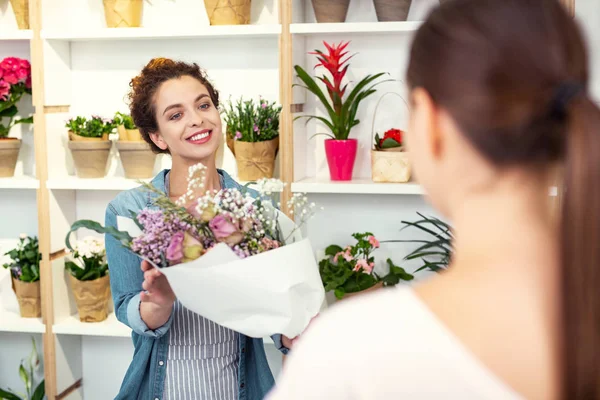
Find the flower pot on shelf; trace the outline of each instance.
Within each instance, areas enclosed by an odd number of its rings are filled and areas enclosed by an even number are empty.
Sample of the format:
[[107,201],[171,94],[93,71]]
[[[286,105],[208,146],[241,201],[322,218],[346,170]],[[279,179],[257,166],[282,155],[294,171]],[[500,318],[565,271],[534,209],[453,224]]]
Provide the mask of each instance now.
[[69,274],[71,286],[79,314],[79,318],[81,322],[98,322],[108,319],[109,301],[111,296],[109,275],[98,279],[89,281],[80,281]]
[[341,301],[354,297],[367,293],[375,291],[383,287],[383,281],[381,281],[369,288],[358,292],[344,294],[344,296]]
[[333,181],[348,181],[352,179],[353,169],[357,153],[358,141],[355,139],[340,140],[330,139],[325,139],[325,148],[328,165],[330,173],[330,179]]
[[156,157],[156,154],[151,149],[148,143],[144,141],[124,141],[118,140],[116,144],[124,169],[125,177],[131,179],[140,179],[151,178],[153,175]]
[[312,3],[317,23],[341,23],[345,22],[349,6],[350,0],[312,0]]
[[378,21],[382,22],[391,21],[406,21],[408,16],[412,0],[374,0],[374,4],[377,17]]
[[251,0],[204,0],[205,6],[210,23],[210,25],[244,25],[250,23],[251,9]]
[[32,282],[24,282],[12,277],[12,288],[16,295],[18,301],[21,317],[26,318],[37,318],[41,317],[41,300],[40,281]]
[[272,178],[275,165],[275,158],[278,152],[279,140],[279,136],[267,141],[257,142],[243,142],[239,140],[234,141],[233,146],[233,152],[235,156],[238,170],[238,178],[243,181],[254,181],[263,178]]
[[11,5],[14,13],[17,24],[19,29],[25,30],[30,28],[29,23],[29,0],[10,0]]
[[10,177],[14,176],[15,169],[20,149],[22,142],[20,139],[10,138],[0,139],[0,177]]
[[76,173],[79,178],[100,178],[104,177],[111,147],[111,142],[106,134],[101,138],[90,138],[77,135],[69,130],[69,137],[68,146],[71,151],[75,165]]
[[407,152],[401,150],[401,148],[392,148],[394,149],[378,150],[371,150],[371,165],[372,181],[379,183],[405,183],[409,181],[411,176],[411,168]]
[[140,129],[127,129],[122,125],[117,126],[117,130],[119,137],[119,141],[145,142],[144,141],[139,130]]
[[143,0],[103,0],[105,18],[106,24],[108,28],[119,28],[140,27],[142,18]]

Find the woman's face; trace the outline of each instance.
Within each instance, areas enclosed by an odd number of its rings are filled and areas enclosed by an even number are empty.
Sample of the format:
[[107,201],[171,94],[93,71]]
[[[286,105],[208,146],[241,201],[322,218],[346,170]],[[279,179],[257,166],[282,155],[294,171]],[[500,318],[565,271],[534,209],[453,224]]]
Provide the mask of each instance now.
[[156,92],[154,100],[155,114],[159,131],[149,135],[158,147],[164,150],[168,149],[175,162],[178,158],[186,161],[197,162],[209,159],[214,156],[219,146],[222,135],[222,125],[219,111],[213,103],[206,87],[198,80],[190,76],[183,76],[179,78],[169,80],[163,83]]

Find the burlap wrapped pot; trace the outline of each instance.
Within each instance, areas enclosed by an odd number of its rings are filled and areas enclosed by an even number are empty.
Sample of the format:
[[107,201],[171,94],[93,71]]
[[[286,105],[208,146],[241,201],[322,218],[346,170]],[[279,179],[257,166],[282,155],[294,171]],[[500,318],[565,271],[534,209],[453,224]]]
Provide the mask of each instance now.
[[236,160],[238,171],[238,178],[243,181],[254,181],[263,178],[272,178],[275,165],[275,158],[277,154],[279,142],[279,136],[271,140],[260,142],[243,142],[238,140],[234,142],[234,153]]
[[108,318],[109,301],[111,296],[109,275],[108,274],[103,277],[95,280],[87,281],[80,281],[69,274],[71,286],[79,314],[79,318],[81,322],[100,322]]

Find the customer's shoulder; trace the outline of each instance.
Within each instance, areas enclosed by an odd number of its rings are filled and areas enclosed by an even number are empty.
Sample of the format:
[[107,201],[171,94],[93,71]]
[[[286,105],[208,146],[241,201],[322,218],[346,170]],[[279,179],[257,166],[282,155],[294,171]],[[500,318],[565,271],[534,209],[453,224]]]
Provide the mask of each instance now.
[[[108,209],[118,215],[129,216],[129,212],[132,211],[137,212],[151,204],[152,197],[152,193],[150,192],[141,185],[134,188],[120,192],[109,202]],[[168,170],[163,170],[152,179],[150,183],[159,190],[164,190],[164,178]]]

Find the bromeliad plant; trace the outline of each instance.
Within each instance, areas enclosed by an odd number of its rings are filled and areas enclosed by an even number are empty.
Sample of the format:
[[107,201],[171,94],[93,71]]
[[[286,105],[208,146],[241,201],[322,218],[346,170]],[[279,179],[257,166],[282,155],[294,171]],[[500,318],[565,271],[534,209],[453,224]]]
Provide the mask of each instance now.
[[32,351],[30,355],[27,359],[21,361],[19,368],[18,373],[25,386],[26,394],[16,392],[10,388],[6,390],[0,388],[0,399],[13,400],[42,400],[45,395],[45,381],[42,379],[34,390],[34,385],[35,377],[34,372],[38,371],[40,367],[40,362],[35,341],[32,336]]
[[297,75],[303,83],[294,85],[302,87],[316,95],[327,111],[328,118],[313,115],[301,116],[296,118],[307,118],[307,123],[313,119],[319,120],[332,132],[324,134],[335,140],[347,140],[353,127],[361,123],[356,117],[360,103],[376,91],[375,87],[380,84],[391,80],[378,80],[386,73],[369,74],[357,83],[346,97],[346,92],[348,85],[343,82],[349,67],[348,62],[353,56],[343,59],[348,53],[346,49],[350,42],[342,42],[337,45],[331,45],[324,41],[328,54],[318,49],[308,54],[316,55],[319,62],[315,67],[324,67],[330,74],[331,78],[325,75],[315,77],[327,87],[327,97],[317,83],[299,64],[294,67]]
[[66,270],[75,278],[80,281],[92,281],[106,276],[108,272],[108,265],[106,261],[106,254],[104,246],[101,240],[93,237],[87,237],[82,240],[77,242],[74,248],[73,257],[75,261],[69,261],[65,263]]
[[246,142],[258,142],[272,140],[279,135],[279,118],[282,107],[273,102],[268,102],[261,97],[257,103],[253,99],[247,100],[240,98],[233,104],[230,98],[223,111],[224,119],[227,126],[227,134],[231,139]]
[[[33,117],[14,119],[18,112],[17,104],[25,94],[31,95],[32,91],[31,78],[31,67],[29,61],[14,57],[9,57],[4,59],[0,63],[0,139],[8,137],[11,128],[17,124],[28,124],[33,123]],[[7,118],[8,122],[3,121]]]
[[375,260],[371,253],[381,245],[371,232],[351,234],[357,242],[354,246],[347,246],[343,248],[337,245],[332,245],[326,248],[325,253],[327,257],[319,262],[319,269],[322,281],[326,292],[333,291],[337,299],[342,299],[346,294],[363,291],[373,287],[381,282],[385,286],[392,286],[397,284],[401,281],[410,281],[414,277],[402,268],[393,264],[392,260],[388,258],[389,273],[381,278],[374,270],[375,266]]
[[79,136],[90,138],[105,138],[106,141],[109,135],[114,131],[118,124],[113,120],[103,118],[99,116],[92,116],[90,120],[82,116],[78,116],[67,120],[65,125],[69,130],[71,132]]
[[38,237],[30,237],[25,234],[21,234],[19,242],[16,248],[4,254],[7,255],[12,259],[12,262],[3,264],[4,268],[10,269],[12,277],[23,282],[31,283],[39,281],[40,277],[40,268],[41,254],[39,251]]
[[375,137],[374,149],[377,151],[404,151],[403,142],[403,137],[404,133],[402,130],[393,128],[385,132],[383,137],[379,137],[379,134],[376,134]]

